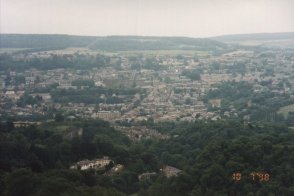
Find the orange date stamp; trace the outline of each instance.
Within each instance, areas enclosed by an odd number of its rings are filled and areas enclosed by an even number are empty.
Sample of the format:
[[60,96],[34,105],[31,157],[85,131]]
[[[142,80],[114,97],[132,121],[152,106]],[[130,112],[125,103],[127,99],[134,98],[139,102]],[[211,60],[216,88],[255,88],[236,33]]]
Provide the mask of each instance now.
[[[268,173],[264,172],[251,172],[250,175],[251,179],[254,181],[266,182],[270,180],[270,175]],[[236,172],[232,174],[232,179],[235,181],[241,181],[242,179],[242,173],[240,172]]]

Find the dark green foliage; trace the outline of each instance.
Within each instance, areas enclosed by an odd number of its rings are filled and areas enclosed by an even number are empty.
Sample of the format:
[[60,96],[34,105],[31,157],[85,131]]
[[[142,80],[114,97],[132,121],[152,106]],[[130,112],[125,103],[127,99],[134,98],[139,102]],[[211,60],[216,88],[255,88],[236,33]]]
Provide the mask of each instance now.
[[[107,122],[101,121],[78,121],[71,123],[71,126],[82,127],[84,131],[81,137],[67,138],[56,128],[67,125],[66,123],[48,123],[39,127],[33,126],[25,128],[14,128],[12,123],[0,123],[0,193],[6,195],[119,195],[136,193],[140,195],[264,195],[293,195],[294,171],[293,165],[294,159],[293,148],[294,131],[282,125],[254,123],[248,124],[235,121],[197,121],[193,123],[172,122],[158,123],[150,122],[145,125],[171,135],[170,139],[162,141],[146,140],[133,144],[125,136],[111,128]],[[125,166],[124,170],[115,176],[104,176],[91,170],[86,171],[68,170],[69,166],[75,162],[84,159],[94,159],[105,155],[109,156],[114,160],[115,164],[119,163]],[[166,164],[179,168],[184,172],[176,177],[166,178],[160,172],[160,168]],[[266,172],[270,174],[270,181],[266,182],[253,181],[250,176],[250,172]],[[157,172],[158,174],[150,179],[139,181],[138,175],[145,172]],[[242,173],[242,180],[238,182],[233,181],[232,174],[237,171]]]
[[25,169],[21,169],[13,172],[9,175],[8,175],[6,181],[7,179],[7,191],[8,195],[15,196],[23,195],[24,196],[28,196],[37,191],[37,187],[38,187],[40,182],[36,175],[29,170]]
[[93,87],[95,84],[93,80],[74,80],[72,83],[73,86],[84,86]]
[[[0,174],[1,178],[0,182],[1,192],[5,195],[98,195],[101,193],[109,195],[124,195],[110,188],[104,188],[97,186],[99,182],[94,172],[88,171],[83,172],[68,170],[69,166],[75,162],[81,160],[98,158],[105,155],[112,156],[117,163],[121,163],[116,160],[125,161],[128,157],[128,153],[123,151],[130,143],[126,137],[109,127],[109,124],[103,121],[96,121],[92,122],[77,122],[76,126],[82,126],[84,131],[82,136],[71,139],[67,139],[63,134],[55,131],[51,131],[33,126],[25,128],[14,128],[7,123],[0,126]],[[46,128],[56,127],[58,124],[52,123],[43,126]],[[108,182],[105,186],[109,186],[112,182]]]
[[200,72],[197,70],[184,70],[182,74],[183,75],[192,80],[200,80],[201,78]]
[[[245,195],[251,192],[255,194],[276,195],[290,195],[289,187],[293,186],[294,181],[293,174],[294,170],[292,165],[294,154],[293,144],[294,132],[286,127],[268,124],[245,124],[237,122],[220,121],[216,122],[204,122],[200,121],[189,124],[178,123],[153,124],[149,124],[152,128],[156,128],[166,133],[169,132],[178,136],[165,142],[150,143],[146,143],[149,149],[155,154],[160,157],[164,163],[175,166],[185,171],[184,175],[191,181],[178,180],[183,177],[176,178],[176,182],[171,182],[172,178],[162,182],[155,182],[147,191],[143,191],[144,195],[189,195],[192,191],[196,195]],[[265,182],[253,181],[250,176],[250,172],[260,172],[263,171],[269,173],[271,177],[270,182]],[[237,171],[242,172],[243,178],[241,182],[237,183],[232,180],[232,174]],[[164,127],[169,127],[169,129],[164,129]],[[182,186],[186,187],[181,189]]]
[[109,61],[110,61],[109,57],[102,55],[97,54],[96,56],[82,54],[64,55],[51,55],[47,58],[39,58],[37,57],[25,59],[17,59],[10,55],[5,53],[0,55],[0,70],[10,70],[8,69],[19,71],[23,71],[29,69],[34,68],[42,70],[46,70],[62,68],[71,68],[82,69],[99,68],[107,66],[110,66]]
[[129,140],[121,134],[110,128],[108,124],[101,121],[97,121],[95,122],[88,122],[83,125],[77,125],[82,127],[84,131],[82,137],[76,137],[70,140],[66,139],[64,134],[54,131],[49,131],[46,129],[56,125],[52,124],[45,125],[45,129],[40,129],[33,126],[25,128],[21,128],[13,129],[8,123],[4,124],[1,124],[0,141],[0,170],[9,171],[13,170],[15,168],[29,167],[34,171],[43,171],[52,168],[67,168],[73,162],[87,158],[90,159],[105,155],[116,157],[120,157],[125,155],[123,152],[123,146],[129,145]]
[[236,82],[232,81],[234,82],[225,82],[218,85],[217,84],[216,90],[213,90],[211,91],[206,95],[207,99],[220,98],[226,99],[227,100],[231,102],[237,100],[241,98],[247,99],[249,100],[253,94],[253,85],[246,82]]
[[19,100],[17,101],[17,105],[20,107],[24,107],[25,105],[29,105],[33,106],[35,104],[40,104],[42,101],[42,97],[38,96],[33,97],[30,95],[26,93],[25,94],[21,96]]
[[[246,115],[250,115],[250,121],[267,121],[283,123],[287,123],[287,125],[292,126],[293,122],[289,117],[287,122],[282,116],[277,114],[277,111],[283,106],[289,105],[294,103],[294,100],[289,98],[289,94],[278,94],[274,93],[269,90],[261,90],[255,91],[254,85],[247,82],[237,82],[233,81],[231,82],[225,82],[215,85],[216,89],[210,91],[205,95],[204,99],[207,103],[211,99],[221,99],[221,107],[218,111],[222,114],[226,111],[232,111],[232,107],[236,110],[241,117]],[[271,81],[263,81],[259,83],[265,88],[271,88]],[[216,108],[209,108],[212,110],[216,110]]]
[[[125,195],[111,188],[104,188],[97,185],[96,181],[89,186],[88,185],[91,179],[91,177],[81,174],[77,171],[69,170],[53,170],[48,172],[42,173],[34,173],[27,169],[20,169],[8,174],[4,174],[6,189],[1,190],[4,195],[14,196],[25,195],[23,196],[40,195],[60,196],[69,195],[78,196],[83,195],[87,196],[98,195]],[[92,174],[92,178],[96,178],[93,176]]]
[[160,67],[160,66],[156,60],[151,58],[147,58],[143,63],[142,68],[148,69],[157,70],[161,69],[163,67]]
[[55,121],[58,122],[63,122],[64,121],[64,117],[61,113],[57,113],[55,116]]
[[[93,104],[104,103],[113,104],[122,103],[129,100],[124,98],[124,99],[117,97],[119,95],[135,95],[135,94],[140,92],[140,90],[135,88],[113,88],[93,87],[94,88],[89,88],[76,90],[72,89],[67,90],[61,89],[52,90],[51,95],[54,101],[60,103],[69,103],[67,102],[80,103]],[[101,98],[101,94],[102,95],[106,96],[103,98]],[[113,96],[114,94],[117,95],[117,96]]]

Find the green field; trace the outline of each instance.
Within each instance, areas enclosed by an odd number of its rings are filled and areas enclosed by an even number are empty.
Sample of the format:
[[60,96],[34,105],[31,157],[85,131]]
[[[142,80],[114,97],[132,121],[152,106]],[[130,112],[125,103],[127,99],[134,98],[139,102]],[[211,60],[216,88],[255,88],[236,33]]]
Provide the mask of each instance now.
[[256,40],[252,39],[254,40],[249,40],[233,41],[229,41],[225,43],[232,44],[237,44],[245,46],[275,46],[288,47],[293,48],[294,46],[294,40],[292,39],[274,40]]
[[11,53],[15,52],[30,49],[28,48],[0,48],[0,54],[5,53]]
[[282,107],[278,110],[278,114],[280,114],[285,115],[283,116],[287,118],[288,117],[288,113],[290,112],[294,112],[294,104],[293,104],[286,106]]
[[[181,55],[202,56],[206,56],[210,54],[209,51],[186,50],[139,50],[133,51],[135,50],[123,51],[118,51],[112,52],[97,50],[92,50],[84,47],[76,48],[70,47],[72,48],[68,48],[59,50],[51,50],[39,51],[32,54],[54,54],[58,55],[73,54],[77,53],[94,55],[98,54],[102,54],[107,56],[120,55],[132,56],[133,55],[142,55],[140,54],[152,56],[157,55],[165,55],[174,56]],[[28,49],[29,48],[0,48],[0,53],[11,53]]]
[[188,50],[141,50],[133,51],[129,50],[131,51],[121,51],[117,53],[125,55],[141,54],[150,55],[152,56],[155,55],[169,55],[173,56],[182,55],[190,55],[205,56],[209,55],[209,52],[207,51]]
[[69,124],[71,123],[65,122],[61,122],[57,123],[55,122],[52,122],[48,123],[42,123],[44,124],[40,125],[40,129],[41,128],[45,130],[54,130],[60,133],[64,133],[65,132],[70,128],[74,127],[76,126]]

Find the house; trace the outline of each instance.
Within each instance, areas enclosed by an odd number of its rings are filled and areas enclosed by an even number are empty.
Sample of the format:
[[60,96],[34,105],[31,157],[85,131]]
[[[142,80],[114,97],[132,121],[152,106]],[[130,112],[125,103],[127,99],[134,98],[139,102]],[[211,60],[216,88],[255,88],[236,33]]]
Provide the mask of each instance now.
[[107,165],[111,164],[111,161],[113,164],[113,161],[106,156],[104,156],[104,157],[100,159],[90,160],[85,160],[78,162],[70,167],[70,169],[89,170],[87,169],[104,170],[105,170]]
[[6,84],[5,81],[6,80],[0,79],[0,89],[5,89]]
[[97,118],[105,120],[113,120],[118,118],[121,117],[121,113],[117,111],[100,111],[96,113],[93,113],[91,117],[93,118]]
[[152,179],[150,178],[157,175],[157,173],[155,172],[146,172],[148,173],[143,173],[138,176],[138,178],[141,182],[143,180],[147,180]]
[[167,166],[164,166],[161,170],[164,175],[168,178],[173,176],[177,176],[183,171],[181,170],[171,166],[165,165]]
[[27,85],[31,85],[35,84],[35,77],[29,76],[30,77],[25,77],[25,84]]
[[42,97],[42,99],[46,102],[50,101],[51,99],[51,95],[48,93],[34,93],[30,94],[30,95],[35,98],[37,96]]
[[221,107],[221,99],[212,99],[210,100],[209,101],[209,102],[212,106],[213,108],[217,107],[217,108]]
[[15,92],[12,90],[8,90],[10,91],[6,91],[5,95],[8,97],[13,99],[15,96]]

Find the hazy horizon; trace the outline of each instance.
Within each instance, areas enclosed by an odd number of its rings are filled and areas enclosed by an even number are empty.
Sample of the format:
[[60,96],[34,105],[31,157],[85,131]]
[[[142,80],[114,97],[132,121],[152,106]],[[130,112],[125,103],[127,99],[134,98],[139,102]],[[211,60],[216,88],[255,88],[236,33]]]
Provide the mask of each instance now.
[[158,36],[209,37],[233,34],[264,33],[294,32],[294,13],[291,11],[294,6],[294,1],[288,0],[213,0],[209,1],[199,0],[186,0],[185,2],[177,0],[163,0],[159,2],[152,0],[147,1],[141,0],[82,0],[78,0],[73,3],[68,0],[0,0],[0,8],[1,12],[0,25],[0,33],[23,34],[58,34],[100,36]]
[[197,38],[209,38],[226,36],[245,35],[264,34],[273,34],[278,33],[276,34],[282,33],[280,34],[287,33],[294,33],[294,31],[290,31],[288,32],[269,32],[251,33],[246,33],[228,34],[223,34],[205,37],[206,36],[199,37],[185,36],[175,35],[177,36],[165,35],[136,35],[128,34],[122,35],[118,34],[100,35],[89,35],[77,34],[59,33],[15,33],[11,32],[5,33],[0,32],[0,34],[7,35],[60,35],[77,36],[96,37],[136,37],[178,37]]

